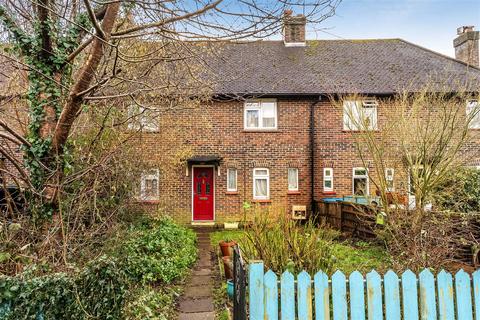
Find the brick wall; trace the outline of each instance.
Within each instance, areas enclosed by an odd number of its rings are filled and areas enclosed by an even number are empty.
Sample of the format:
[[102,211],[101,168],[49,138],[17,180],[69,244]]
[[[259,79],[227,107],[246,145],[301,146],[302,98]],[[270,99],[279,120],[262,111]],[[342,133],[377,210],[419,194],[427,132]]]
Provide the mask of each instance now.
[[[277,105],[278,119],[278,130],[272,131],[250,132],[243,129],[244,102],[220,102],[206,103],[197,108],[173,111],[160,116],[160,131],[156,133],[146,133],[141,135],[139,143],[142,154],[152,167],[160,167],[160,200],[146,205],[153,209],[169,213],[177,219],[184,222],[191,222],[191,168],[187,169],[184,159],[194,155],[214,155],[223,158],[219,171],[215,171],[216,187],[216,222],[241,220],[244,213],[250,214],[252,209],[244,210],[244,202],[276,212],[290,212],[292,204],[309,205],[311,195],[309,126],[310,106],[316,100],[278,99]],[[351,131],[343,131],[343,116],[341,108],[335,106],[327,98],[315,104],[314,159],[315,180],[314,184],[316,200],[326,197],[352,195],[352,168],[363,167],[365,163],[358,157]],[[270,169],[270,202],[254,202],[253,197],[253,170],[256,166]],[[288,193],[287,172],[288,167],[299,168],[299,193]],[[238,192],[232,194],[226,191],[226,174],[229,167],[237,169],[238,179]],[[323,192],[323,167],[334,168],[334,194]],[[395,172],[396,186],[400,189],[406,189],[406,177],[399,172]],[[379,128],[390,106],[380,103],[378,109]],[[480,150],[480,131],[476,131],[477,139],[467,147],[473,150]],[[370,183],[370,195],[375,194],[375,187]],[[375,171],[370,163],[369,168],[372,176]],[[478,157],[472,160],[472,164],[478,163]]]

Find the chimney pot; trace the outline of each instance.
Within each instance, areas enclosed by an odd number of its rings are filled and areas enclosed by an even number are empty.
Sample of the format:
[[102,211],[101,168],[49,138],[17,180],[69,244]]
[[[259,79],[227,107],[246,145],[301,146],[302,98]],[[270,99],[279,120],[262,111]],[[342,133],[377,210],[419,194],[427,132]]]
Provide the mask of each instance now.
[[474,31],[474,26],[464,26],[457,28],[457,34],[458,36],[454,39],[453,43],[455,50],[455,58],[467,64],[472,66],[479,67],[479,43],[480,35],[479,31]]
[[285,46],[290,47],[301,47],[306,45],[305,38],[306,17],[301,14],[295,15],[297,16],[292,16],[293,13],[292,10],[285,10],[284,14],[283,23],[283,38]]

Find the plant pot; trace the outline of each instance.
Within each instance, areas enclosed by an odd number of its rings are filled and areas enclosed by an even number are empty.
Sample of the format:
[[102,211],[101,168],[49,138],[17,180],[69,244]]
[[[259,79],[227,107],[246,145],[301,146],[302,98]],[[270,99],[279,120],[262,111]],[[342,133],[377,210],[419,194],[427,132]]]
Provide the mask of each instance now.
[[223,257],[231,256],[233,255],[233,251],[232,247],[236,245],[236,242],[234,241],[227,242],[223,241],[222,240],[219,244],[222,254]]
[[234,294],[234,285],[233,280],[227,280],[227,294],[229,298],[229,299],[233,300]]
[[233,263],[230,257],[228,256],[226,257],[222,257],[224,268],[225,277],[228,281],[228,279],[233,279]]
[[238,229],[239,225],[239,222],[225,222],[224,225],[224,229]]

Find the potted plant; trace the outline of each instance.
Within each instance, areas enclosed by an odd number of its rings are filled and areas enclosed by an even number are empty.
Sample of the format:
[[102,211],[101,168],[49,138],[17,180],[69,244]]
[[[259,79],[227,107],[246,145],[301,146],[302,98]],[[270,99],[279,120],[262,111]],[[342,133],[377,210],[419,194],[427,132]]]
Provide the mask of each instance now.
[[226,237],[225,239],[219,242],[219,244],[222,254],[223,257],[228,257],[233,255],[232,251],[234,250],[231,248],[237,244],[233,239]]

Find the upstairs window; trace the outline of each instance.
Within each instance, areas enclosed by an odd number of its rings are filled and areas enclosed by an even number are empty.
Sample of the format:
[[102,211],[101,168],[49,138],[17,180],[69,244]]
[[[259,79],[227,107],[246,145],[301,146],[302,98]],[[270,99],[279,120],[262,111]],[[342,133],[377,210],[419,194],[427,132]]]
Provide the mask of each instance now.
[[299,190],[298,173],[298,169],[296,168],[288,168],[288,191],[297,191]]
[[234,168],[228,168],[227,173],[227,191],[230,192],[236,192],[237,190],[237,170]]
[[153,169],[146,171],[142,174],[141,182],[140,195],[141,200],[159,200],[159,169]]
[[275,100],[258,100],[256,101],[246,102],[244,109],[244,129],[249,130],[260,130],[277,129],[277,104]]
[[386,168],[385,171],[385,175],[387,191],[390,192],[394,191],[394,169],[392,168]]
[[323,191],[326,192],[333,192],[333,168],[324,168],[323,171]]
[[263,200],[269,199],[269,170],[265,168],[256,168],[253,172],[253,197],[254,199]]
[[136,105],[131,105],[128,110],[128,129],[133,130],[140,130],[146,132],[158,132],[159,130],[158,120],[152,110]]
[[480,104],[478,100],[470,100],[468,101],[467,102],[467,116],[469,121],[469,128],[472,129],[480,129]]
[[346,130],[352,131],[373,130],[377,130],[377,109],[378,105],[375,100],[365,100],[363,101],[345,101],[343,107],[343,123],[344,121],[343,129]]
[[369,191],[368,170],[365,168],[353,168],[353,195],[358,196],[367,196],[369,193]]

